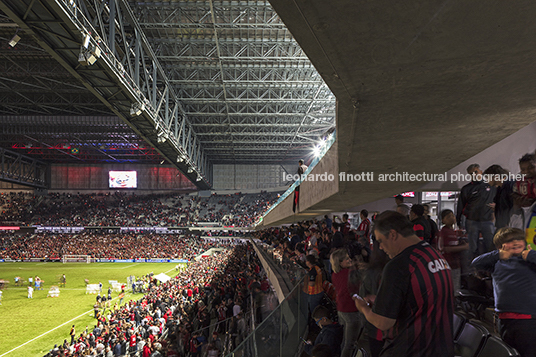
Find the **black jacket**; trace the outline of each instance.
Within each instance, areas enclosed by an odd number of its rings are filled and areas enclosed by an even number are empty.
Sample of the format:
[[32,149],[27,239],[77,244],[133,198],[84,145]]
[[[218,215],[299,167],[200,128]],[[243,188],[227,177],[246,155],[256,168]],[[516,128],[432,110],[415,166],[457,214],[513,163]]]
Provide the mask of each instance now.
[[461,221],[462,213],[468,220],[477,221],[493,221],[493,209],[487,205],[494,202],[496,192],[496,188],[482,181],[473,181],[462,187],[459,197],[456,216],[458,225],[461,227]]
[[316,339],[314,345],[306,344],[304,350],[307,354],[311,355],[313,347],[319,344],[325,344],[329,346],[333,352],[333,356],[340,356],[341,351],[340,347],[342,342],[344,333],[343,330],[343,326],[336,323],[330,325],[324,326],[321,330]]

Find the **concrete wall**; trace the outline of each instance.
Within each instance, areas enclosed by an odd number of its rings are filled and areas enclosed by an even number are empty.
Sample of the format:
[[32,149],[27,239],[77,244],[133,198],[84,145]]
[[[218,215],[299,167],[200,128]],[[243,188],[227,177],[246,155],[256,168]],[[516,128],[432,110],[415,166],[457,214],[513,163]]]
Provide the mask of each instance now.
[[213,188],[216,190],[239,190],[243,192],[243,190],[265,190],[268,188],[278,188],[288,183],[284,178],[285,173],[290,173],[294,174],[297,169],[297,162],[295,167],[276,165],[267,165],[257,164],[245,165],[217,164],[213,165]]
[[276,293],[279,303],[281,303],[289,292],[285,284],[281,281],[282,277],[274,271],[270,265],[267,261],[262,252],[254,242],[252,245],[259,259],[268,279],[272,285]]
[[[491,146],[480,153],[461,163],[447,172],[448,182],[432,182],[423,186],[419,191],[457,191],[469,181],[460,181],[450,182],[451,174],[461,173],[466,174],[466,168],[471,164],[478,163],[483,171],[488,167],[494,164],[500,165],[512,173],[519,173],[518,159],[526,153],[533,153],[536,149],[536,122],[534,122],[506,138]],[[475,133],[475,135],[485,135],[485,133]]]
[[27,186],[22,185],[9,182],[1,181],[0,182],[0,188],[1,190],[16,191],[30,190],[33,191],[33,188],[30,188]]
[[[362,209],[366,209],[369,213],[374,212],[382,212],[386,210],[396,210],[396,205],[393,197],[389,197],[384,199],[354,207],[351,210],[351,212],[355,212],[358,214]],[[418,203],[418,196],[420,194],[416,192],[416,197],[410,198],[405,196],[404,202],[407,203],[414,204]]]
[[[336,142],[312,170],[310,174],[313,175],[333,174],[333,181],[325,180],[305,181],[301,183],[300,188],[299,211],[304,211],[312,208],[323,200],[332,196],[338,192],[339,187],[338,174],[339,170],[338,163],[338,151]],[[267,226],[273,223],[294,215],[292,211],[294,195],[292,193],[273,210],[267,214],[263,221],[263,225]],[[305,213],[312,218],[319,214],[319,212],[315,212]]]

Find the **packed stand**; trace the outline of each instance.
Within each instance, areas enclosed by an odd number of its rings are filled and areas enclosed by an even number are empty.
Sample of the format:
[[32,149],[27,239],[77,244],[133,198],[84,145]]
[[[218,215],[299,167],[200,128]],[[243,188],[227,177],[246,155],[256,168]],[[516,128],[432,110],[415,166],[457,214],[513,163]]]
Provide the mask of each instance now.
[[[415,204],[410,207],[399,196],[396,211],[387,211],[369,220],[366,210],[361,211],[359,226],[351,226],[346,215],[337,223],[329,218],[298,223],[289,227],[275,228],[255,233],[256,237],[271,245],[277,258],[293,260],[306,268],[307,275],[303,290],[308,302],[311,334],[303,349],[308,356],[353,356],[363,345],[371,356],[387,355],[452,356],[456,355],[503,356],[532,357],[536,348],[534,333],[536,326],[536,311],[533,303],[536,298],[536,212],[536,158],[532,152],[519,158],[519,169],[523,177],[512,178],[509,172],[498,165],[492,165],[483,171],[478,164],[471,164],[466,170],[473,180],[461,189],[456,212],[446,209],[438,214],[438,223],[430,219],[428,205]],[[489,303],[496,308],[493,319],[486,318],[485,310]],[[325,294],[332,298],[333,306],[325,301]],[[491,336],[497,327],[499,337]]]
[[256,221],[277,199],[277,194],[264,192],[257,194],[210,195],[210,197],[184,196],[172,193],[140,195],[117,192],[116,193],[96,194],[51,193],[46,196],[36,196],[25,193],[17,193],[1,194],[0,199],[1,214],[0,221],[4,224],[20,225],[61,226],[130,227],[141,226],[164,227],[182,227],[199,225],[198,222],[215,222],[219,226],[228,226],[247,227]]
[[55,234],[51,233],[19,235],[4,233],[0,234],[0,259],[23,260],[33,258],[61,259],[62,255],[88,255],[94,258],[117,259],[143,259],[147,258],[192,259],[201,253],[221,243],[201,239],[192,235],[164,234],[123,234],[89,233],[85,232],[80,234]]
[[193,262],[183,271],[166,283],[159,283],[150,275],[140,278],[147,282],[147,293],[137,301],[132,300],[120,307],[117,304],[113,307],[97,301],[94,306],[96,322],[94,329],[86,329],[79,333],[73,324],[70,333],[70,340],[66,339],[62,345],[57,345],[45,356],[153,356],[220,356],[231,351],[246,337],[250,330],[250,323],[246,316],[250,315],[252,296],[260,285],[261,273],[258,260],[250,245],[238,245],[233,248],[229,248],[214,256],[205,258],[198,262]]

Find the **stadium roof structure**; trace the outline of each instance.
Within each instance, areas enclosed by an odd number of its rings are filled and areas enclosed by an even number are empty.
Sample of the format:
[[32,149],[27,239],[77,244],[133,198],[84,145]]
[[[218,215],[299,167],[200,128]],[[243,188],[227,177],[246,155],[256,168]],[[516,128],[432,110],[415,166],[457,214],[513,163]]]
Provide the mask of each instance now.
[[288,163],[310,154],[315,144],[335,127],[335,98],[305,54],[267,1],[232,1],[210,0],[195,1],[59,0],[0,0],[0,147],[47,162],[62,163],[113,163],[126,162],[155,164],[165,160],[176,166],[200,188],[209,188],[211,167],[214,163],[260,163],[271,164]]
[[[536,3],[521,0],[484,2],[414,0],[409,2],[342,0],[199,1],[55,0],[0,0],[0,36],[4,42],[0,47],[1,83],[0,109],[2,132],[0,146],[30,151],[50,147],[51,154],[76,163],[86,151],[82,146],[79,153],[65,152],[76,137],[82,139],[74,145],[91,142],[91,153],[102,162],[127,159],[166,160],[176,166],[201,189],[208,189],[212,163],[278,163],[307,155],[317,140],[333,130],[336,116],[336,142],[314,170],[336,174],[333,182],[305,183],[302,187],[315,195],[300,194],[303,205],[295,216],[288,203],[273,210],[266,224],[274,224],[341,210],[401,192],[420,189],[424,182],[340,181],[337,173],[357,174],[368,171],[378,175],[399,172],[436,174],[445,172],[533,122],[536,111],[536,24],[531,17],[536,11]],[[108,149],[107,144],[124,145],[130,157]],[[53,143],[38,133],[52,131]],[[108,138],[107,142],[84,140],[88,138]],[[52,120],[50,124],[41,124],[40,120]]]

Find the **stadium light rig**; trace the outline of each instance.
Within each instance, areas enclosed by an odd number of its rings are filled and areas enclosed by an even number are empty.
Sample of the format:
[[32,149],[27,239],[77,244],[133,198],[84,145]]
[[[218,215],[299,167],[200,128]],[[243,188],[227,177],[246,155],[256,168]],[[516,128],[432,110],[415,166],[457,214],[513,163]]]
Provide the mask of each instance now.
[[323,138],[318,144],[313,147],[312,153],[315,158],[316,158],[320,157],[321,154],[323,149],[326,145],[327,139],[325,138]]
[[317,145],[313,148],[312,152],[314,157],[317,158],[320,156],[321,150],[322,149],[321,145]]
[[97,61],[101,54],[101,50],[98,46],[91,43],[91,35],[83,33],[84,39],[82,44],[80,48],[79,58],[78,59],[79,63],[85,66],[92,65]]
[[15,47],[20,40],[22,38],[16,33],[18,33],[18,29],[17,31],[10,41],[8,43],[11,47]]
[[145,108],[145,104],[143,102],[142,104],[138,103],[132,103],[131,106],[130,111],[130,115],[134,116],[138,116],[142,114],[142,113]]

